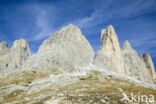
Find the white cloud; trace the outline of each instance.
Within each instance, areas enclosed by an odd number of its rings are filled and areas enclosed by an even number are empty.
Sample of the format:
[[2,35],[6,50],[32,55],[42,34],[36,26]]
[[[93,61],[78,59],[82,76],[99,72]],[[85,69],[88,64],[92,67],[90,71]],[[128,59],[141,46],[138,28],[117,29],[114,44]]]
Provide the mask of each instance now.
[[[113,1],[111,0],[109,2],[101,3],[101,5],[96,5],[98,6],[96,7],[92,7],[94,8],[94,12],[92,12],[89,16],[85,16],[78,19],[73,20],[67,20],[57,27],[55,27],[49,26],[49,13],[51,14],[57,12],[61,13],[60,11],[56,11],[55,12],[56,8],[50,7],[50,8],[54,9],[53,12],[49,11],[46,7],[46,9],[41,6],[35,6],[35,8],[34,9],[38,12],[35,12],[36,18],[36,25],[40,30],[40,32],[34,36],[35,37],[31,40],[39,40],[49,36],[53,34],[59,28],[65,25],[66,24],[72,23],[76,25],[87,32],[88,34],[86,35],[92,34],[97,32],[98,24],[110,25],[105,23],[109,23],[114,20],[118,20],[121,21],[121,19],[129,18],[149,12],[151,12],[147,9],[152,7],[151,6],[153,1],[151,0],[151,2],[147,2],[144,0],[139,0],[135,2],[131,2],[130,4],[125,6],[123,5],[114,5]],[[151,43],[148,47],[147,45],[146,42],[152,38],[147,38],[153,36],[155,37],[155,35],[149,35],[151,36],[144,35],[144,39],[139,35],[137,33],[140,33],[138,32],[135,34],[133,34],[134,37],[129,38],[131,39],[130,42],[132,42],[135,48],[138,49],[139,53],[142,53],[149,50],[153,45]],[[137,20],[131,24],[131,26],[136,25],[144,25],[144,23],[140,23],[143,21],[141,20]],[[64,17],[57,17],[54,15],[51,19],[57,18],[58,20]],[[145,45],[147,46],[141,49],[138,47],[141,47]],[[55,20],[54,22],[53,20],[53,24],[56,24]],[[132,21],[127,21],[127,23],[130,23]],[[130,34],[132,33],[129,33],[128,37],[130,37]],[[102,6],[102,3],[103,4],[105,5]],[[152,9],[148,9],[150,10]],[[100,35],[99,33],[98,35]],[[91,39],[90,41],[92,41]],[[111,7],[113,8],[110,8]]]
[[40,32],[35,36],[33,40],[39,40],[48,36],[52,35],[54,32],[54,30],[53,29],[49,27],[48,22],[47,14],[48,12],[42,8],[41,8],[37,6],[36,8],[38,11],[38,13],[36,17],[36,25],[40,30]]
[[[113,5],[112,2],[107,3],[107,5],[103,7],[99,7],[101,8],[95,10],[95,12],[93,12],[91,16],[86,17],[73,21],[79,26],[83,28],[83,27],[87,27],[88,30],[93,33],[95,31],[96,27],[96,25],[98,25],[101,23],[106,23],[109,21],[117,20],[121,21],[121,19],[123,19],[127,18],[127,19],[141,15],[147,13],[151,12],[151,10],[156,10],[155,8],[152,8],[154,3],[153,3],[154,1],[153,0],[149,1],[143,0],[139,0],[135,2],[132,2],[131,4],[124,6],[123,5],[112,7],[114,8],[109,9],[110,5],[114,6]],[[146,27],[152,27],[153,24],[141,19],[142,18],[138,18],[134,20],[130,20],[125,23],[129,24],[127,23],[131,24],[131,26],[132,28],[135,24],[135,27],[138,27],[138,30],[132,32],[136,32],[134,33],[133,33],[129,31],[129,35],[126,37],[130,37],[127,39],[131,39],[130,41],[140,54],[141,53],[142,53],[150,51],[151,54],[154,55],[154,52],[151,50],[150,49],[155,46],[156,42],[155,40],[151,41],[150,40],[154,38],[156,38],[156,36],[150,28],[147,28],[150,30],[145,30],[145,26]],[[144,29],[140,31],[139,29]],[[108,25],[110,24],[105,24]],[[132,34],[132,38],[131,36]],[[123,37],[125,37],[124,35]]]
[[71,22],[77,25],[82,28],[86,28],[84,27],[91,28],[99,24],[107,22],[111,20],[115,20],[119,19],[135,17],[135,16],[140,15],[145,13],[150,12],[149,9],[150,8],[151,8],[153,9],[151,10],[156,10],[155,8],[153,8],[152,7],[154,3],[153,3],[154,1],[153,0],[149,1],[145,0],[139,0],[129,3],[131,4],[125,5],[118,5],[114,4],[114,1],[113,0],[109,0],[107,3],[106,1],[101,3],[101,5],[96,5],[98,6],[93,8],[95,8],[95,11],[89,16],[85,16],[79,19],[77,19]]
[[[47,37],[51,35],[56,31],[56,27],[53,27],[53,24],[55,24],[55,21],[54,21],[56,17],[54,16],[55,14],[55,7],[54,9],[53,5],[45,4],[32,4],[28,5],[24,5],[24,7],[23,8],[29,12],[33,19],[34,18],[35,20],[32,19],[36,26],[35,25],[34,30],[38,32],[38,33],[33,34],[32,33],[33,37],[32,39],[29,39],[29,41],[40,40]],[[49,17],[52,16],[52,18]],[[32,28],[34,27],[29,27]]]

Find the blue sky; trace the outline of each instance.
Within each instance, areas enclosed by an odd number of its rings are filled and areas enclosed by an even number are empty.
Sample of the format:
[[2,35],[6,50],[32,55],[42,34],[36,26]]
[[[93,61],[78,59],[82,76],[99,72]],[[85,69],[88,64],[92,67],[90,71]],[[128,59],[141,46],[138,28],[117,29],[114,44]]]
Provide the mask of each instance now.
[[13,43],[14,40],[22,38],[26,39],[31,49],[32,53],[36,53],[39,47],[43,41],[60,29],[64,26],[71,23],[78,26],[89,41],[93,47],[95,51],[99,48],[100,44],[100,33],[102,28],[106,28],[109,24],[113,25],[119,38],[120,45],[122,47],[124,40],[128,40],[131,44],[137,51],[140,55],[146,52],[149,52],[156,66],[156,0],[0,0],[0,41],[7,41],[10,47]]

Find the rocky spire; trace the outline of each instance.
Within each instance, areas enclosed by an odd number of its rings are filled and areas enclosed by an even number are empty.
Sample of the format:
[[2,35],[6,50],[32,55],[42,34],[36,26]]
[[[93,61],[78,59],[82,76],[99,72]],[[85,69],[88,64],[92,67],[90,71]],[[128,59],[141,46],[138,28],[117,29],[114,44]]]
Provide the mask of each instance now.
[[130,43],[129,43],[127,39],[124,43],[123,49],[124,48],[132,48]]
[[122,53],[124,58],[126,73],[128,75],[134,78],[147,82],[153,83],[152,77],[151,76],[149,70],[147,70],[147,68],[143,60],[141,60],[141,59],[136,51],[131,47],[130,43],[126,40],[124,43],[124,45],[122,49]]
[[4,41],[1,45],[0,48],[4,50],[4,49],[8,49],[8,51],[1,55],[0,58],[1,63],[0,64],[0,70],[4,70],[3,71],[7,70],[11,70],[17,68],[18,68],[18,66],[22,65],[29,57],[31,54],[29,47],[27,43],[24,39],[19,39],[21,40],[16,40],[13,44],[13,45],[10,50],[7,48],[7,45]]
[[0,56],[3,55],[7,54],[9,52],[8,45],[6,42],[1,42],[0,45]]
[[101,50],[108,51],[113,51],[111,50],[116,51],[120,51],[120,46],[119,45],[118,38],[114,29],[112,25],[109,25],[106,29],[102,29],[101,34]]
[[8,49],[8,44],[5,42],[1,42],[0,45],[0,50],[4,50]]
[[146,53],[141,56],[145,63],[147,68],[148,68],[151,74],[151,77],[152,75],[155,80],[156,76],[156,75],[153,62],[151,56],[150,57],[149,53]]
[[[35,61],[33,61],[29,62],[32,63],[34,62],[37,68],[43,68],[45,65],[45,68],[48,68],[49,65],[49,69],[54,70],[52,69],[57,69],[57,73],[58,69],[62,69],[62,71],[65,71],[70,72],[76,70],[77,68],[91,64],[93,61],[94,55],[94,51],[90,44],[83,34],[82,33],[79,28],[71,24],[68,25],[64,27],[49,38],[43,42],[38,51],[38,52],[34,58],[30,59]],[[36,61],[37,60],[39,61]]]
[[[53,44],[58,43],[62,44],[63,43],[72,43],[70,44],[69,45],[69,46],[73,43],[77,41],[80,41],[81,43],[81,39],[83,41],[85,37],[83,36],[81,30],[77,27],[72,24],[70,24],[64,27],[59,31],[57,32],[49,38],[43,42],[38,51],[38,53],[39,53],[46,50],[46,49],[49,50],[50,48],[50,51],[53,46],[54,48]],[[63,44],[66,46],[67,46],[67,45]]]
[[21,39],[19,40],[15,40],[12,47],[11,46],[11,50],[13,50],[16,49],[14,50],[21,48],[19,49],[23,49],[29,51],[28,53],[30,54],[30,50],[28,45],[26,41],[27,40]]
[[106,29],[102,29],[101,34],[101,49],[100,50],[104,51],[105,54],[109,57],[113,54],[119,54],[117,55],[121,56],[121,50],[118,39],[117,35],[112,25],[109,25]]
[[[99,64],[97,65],[104,64],[110,68],[112,69],[113,65],[115,69],[113,71],[121,73],[122,73],[126,72],[124,70],[124,63],[122,57],[121,49],[119,43],[117,35],[112,25],[109,25],[106,29],[102,29],[101,34],[101,46],[99,50],[96,54],[95,57],[94,64]],[[99,58],[103,56],[105,56],[105,58],[101,59],[102,58]]]
[[22,39],[18,40],[15,40],[13,44],[13,45],[10,50],[10,54],[12,54],[12,55],[15,59],[16,63],[19,64],[23,63],[24,61],[28,59],[28,58],[31,54],[28,44],[27,44],[26,40]]

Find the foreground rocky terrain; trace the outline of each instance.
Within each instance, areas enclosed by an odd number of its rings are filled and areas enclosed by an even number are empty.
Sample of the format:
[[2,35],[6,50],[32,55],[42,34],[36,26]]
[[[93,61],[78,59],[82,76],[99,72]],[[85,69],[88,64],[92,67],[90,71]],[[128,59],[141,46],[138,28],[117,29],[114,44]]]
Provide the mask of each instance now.
[[128,41],[125,41],[123,48],[120,48],[117,35],[112,25],[101,31],[101,45],[99,50],[95,54],[90,44],[82,33],[79,28],[71,24],[70,24],[59,31],[43,42],[36,54],[32,55],[31,54],[29,47],[26,41],[22,39],[15,41],[11,49],[9,49],[6,42],[1,42],[0,45],[0,104],[68,104],[155,104],[156,92],[156,76],[153,63],[151,58],[149,54],[147,53],[139,56],[135,50],[132,47]]
[[[0,79],[0,83],[1,83],[0,87],[1,103],[12,104],[27,104],[25,103],[34,104],[134,104],[135,101],[138,104],[139,100],[137,99],[133,101],[132,102],[131,94],[133,93],[136,95],[147,95],[147,96],[149,100],[151,94],[155,97],[156,97],[156,86],[142,82],[126,76],[120,76],[117,74],[98,68],[98,70],[94,68],[96,67],[91,67],[89,68],[85,68],[86,72],[75,73],[55,74],[53,72],[49,71],[44,71],[44,72],[36,70],[18,71],[12,73]],[[144,104],[145,100],[141,103],[142,104]],[[153,104],[155,104],[154,101]]]

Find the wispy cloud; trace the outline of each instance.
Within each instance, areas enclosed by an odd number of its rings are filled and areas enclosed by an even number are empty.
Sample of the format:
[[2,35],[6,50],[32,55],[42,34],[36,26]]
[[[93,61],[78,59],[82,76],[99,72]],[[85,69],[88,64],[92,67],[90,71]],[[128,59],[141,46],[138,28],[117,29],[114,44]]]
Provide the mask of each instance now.
[[[102,2],[101,5],[94,6],[95,10],[90,16],[85,16],[81,18],[77,19],[73,21],[72,22],[80,27],[88,27],[86,28],[92,27],[98,25],[102,23],[108,23],[106,22],[111,21],[113,22],[115,20],[130,18],[150,12],[156,10],[156,8],[152,8],[154,7],[154,2],[156,1],[152,0],[149,1],[145,0],[140,0],[134,1],[129,3],[129,5],[118,5],[121,3],[117,3],[118,1],[109,0],[109,1]],[[149,9],[150,8],[152,9]]]
[[[115,5],[114,1],[110,0],[105,6],[99,6],[97,10],[96,8],[95,10],[90,16],[86,16],[79,19],[73,21],[73,23],[77,25],[81,28],[87,28],[87,30],[90,31],[86,33],[95,33],[95,32],[99,26],[97,25],[104,24],[110,25],[108,23],[112,24],[113,23],[118,26],[121,25],[126,26],[129,28],[134,29],[131,33],[131,31],[125,31],[123,30],[125,27],[121,30],[124,31],[123,36],[122,33],[118,35],[124,39],[129,39],[133,44],[133,45],[138,52],[139,50],[139,53],[143,53],[150,50],[151,46],[152,47],[156,45],[154,44],[156,41],[154,39],[153,41],[154,43],[152,43],[151,43],[150,39],[156,38],[156,34],[153,34],[153,31],[150,29],[155,25],[152,23],[147,23],[149,22],[141,18],[137,18],[133,20],[132,18],[149,13],[156,10],[156,8],[154,8],[155,1],[153,0],[149,1],[145,0],[138,0],[134,2],[130,2],[129,5]],[[122,20],[126,20],[128,21],[124,22],[121,23]],[[135,26],[136,27],[137,27],[138,30],[135,30]],[[127,35],[126,37],[124,34],[125,32]],[[145,47],[141,49],[140,47],[143,47],[144,45]],[[153,53],[152,51],[151,53]],[[128,25],[129,24],[131,25]],[[122,41],[123,43],[123,40]]]
[[52,34],[53,32],[51,31],[54,31],[50,29],[48,25],[47,16],[47,12],[43,9],[38,7],[36,8],[39,12],[36,17],[37,21],[36,19],[36,26],[40,28],[40,30],[41,30],[39,34],[36,35],[34,39],[37,40],[43,38]]
[[[52,11],[52,10],[53,9],[50,9],[51,11],[48,11],[50,10],[41,7],[42,6],[36,5],[31,5],[31,7],[33,10],[34,11],[30,11],[34,13],[36,20],[36,27],[39,28],[39,33],[35,34],[33,39],[31,40],[38,40],[42,39],[51,35],[56,31],[54,27],[51,26],[49,22],[50,22],[48,15],[48,13],[52,12],[54,13],[54,11]],[[52,8],[54,7],[51,6],[51,8]],[[52,19],[55,18],[54,16]]]
[[[155,0],[128,0],[124,1],[120,0],[106,0],[108,1],[99,0],[95,2],[91,0],[78,1],[70,0],[65,1],[51,2],[50,1],[42,2],[23,3],[23,5],[18,6],[6,11],[3,10],[2,12],[6,12],[7,16],[4,17],[8,19],[7,20],[9,25],[9,29],[4,30],[13,36],[12,38],[20,37],[25,38],[31,42],[34,42],[34,47],[39,47],[39,46],[43,40],[53,34],[59,29],[67,24],[72,23],[76,25],[81,28],[83,33],[87,36],[88,39],[91,43],[95,50],[97,50],[100,44],[100,29],[104,28],[110,24],[114,25],[115,28],[121,42],[121,43],[125,40],[129,40],[132,44],[132,45],[139,53],[143,53],[147,51],[150,51],[154,57],[156,48],[151,49],[155,44],[155,40],[151,40],[156,38],[156,30],[154,29],[156,21],[148,19],[147,15],[152,12],[156,10],[155,6],[156,2]],[[9,15],[9,14],[13,14],[13,18]],[[12,27],[12,31],[8,30]],[[20,12],[15,10],[20,9]],[[24,35],[17,35],[17,33]],[[6,8],[11,8],[9,7],[3,7]],[[13,10],[12,13],[9,11]],[[1,17],[5,14],[4,13]],[[23,18],[20,17],[23,16]],[[18,17],[18,19],[15,18]],[[34,49],[37,50],[37,48]]]
[[[100,31],[103,27],[104,29],[106,25],[113,24],[118,27],[121,28],[119,31],[121,30],[121,34],[117,34],[121,37],[121,42],[123,42],[125,40],[129,39],[132,44],[133,42],[133,47],[140,53],[144,53],[148,51],[153,55],[154,54],[151,50],[150,52],[150,48],[154,46],[156,44],[150,43],[150,39],[156,38],[156,36],[150,29],[150,28],[155,25],[153,23],[149,23],[143,19],[141,18],[137,18],[135,17],[149,13],[156,10],[156,8],[154,8],[155,1],[153,0],[150,1],[144,0],[130,1],[128,4],[124,5],[124,2],[122,6],[121,4],[123,3],[117,3],[118,1],[109,0],[107,3],[107,1],[103,2],[98,5],[94,7],[94,11],[90,14],[92,15],[82,17],[78,19],[75,19],[72,23],[78,26],[82,29],[84,29],[88,33],[87,35],[93,34],[97,35],[97,30]],[[96,36],[96,38],[92,38],[94,39],[90,40],[93,45],[94,49],[96,46],[96,50],[95,48],[96,51],[99,44],[97,43],[100,39],[96,39],[101,36]],[[97,40],[99,40],[98,41],[94,42],[92,41]],[[134,31],[130,31],[131,28]],[[145,46],[144,48],[139,48],[142,47]],[[136,18],[136,19],[132,19],[135,18]],[[103,24],[102,26],[100,25]],[[128,29],[125,28],[127,27]],[[150,30],[145,30],[148,29]],[[126,32],[126,36],[125,34]]]

